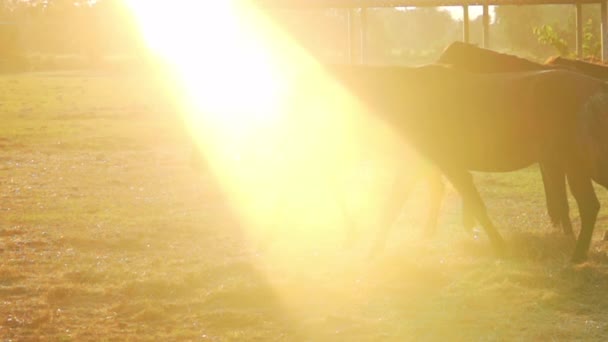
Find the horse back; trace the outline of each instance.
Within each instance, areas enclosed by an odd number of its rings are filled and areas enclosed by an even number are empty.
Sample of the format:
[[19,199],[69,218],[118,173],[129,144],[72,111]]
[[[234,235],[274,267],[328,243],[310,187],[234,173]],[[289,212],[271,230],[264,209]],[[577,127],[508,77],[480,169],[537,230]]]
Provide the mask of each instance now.
[[477,73],[496,73],[511,72],[532,71],[545,70],[550,68],[546,66],[523,58],[512,55],[498,52],[488,49],[482,48],[472,44],[460,42],[454,42],[447,47],[438,58],[437,63],[453,66],[455,68]]
[[572,71],[581,73],[591,77],[597,78],[603,80],[608,81],[608,66],[603,65],[595,63],[579,60],[569,59],[557,56],[549,59],[545,64],[553,67],[566,69]]

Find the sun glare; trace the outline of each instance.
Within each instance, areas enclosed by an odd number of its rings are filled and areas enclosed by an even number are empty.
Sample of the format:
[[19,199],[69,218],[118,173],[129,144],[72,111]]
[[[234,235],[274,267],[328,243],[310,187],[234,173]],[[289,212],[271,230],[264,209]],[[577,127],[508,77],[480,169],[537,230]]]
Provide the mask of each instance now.
[[[326,267],[343,268],[334,261],[344,259],[352,261],[343,247],[348,235],[347,226],[355,222],[360,241],[377,234],[378,225],[392,187],[391,181],[377,182],[378,178],[388,179],[386,170],[398,171],[393,158],[376,168],[363,166],[358,162],[361,151],[373,151],[374,157],[399,154],[403,156],[402,142],[386,127],[371,118],[357,100],[332,78],[308,52],[297,44],[259,10],[244,2],[217,1],[204,3],[184,0],[180,5],[164,6],[156,2],[131,0],[130,5],[150,49],[164,60],[170,71],[168,79],[183,106],[182,114],[190,133],[238,215],[244,238],[257,250],[256,246],[270,240],[274,243],[255,258],[287,308],[306,306],[306,297],[281,283],[282,275],[295,271],[316,274]],[[355,294],[345,291],[325,305],[347,305]],[[338,288],[347,280],[336,277],[332,280]],[[382,143],[370,147],[369,141]],[[355,261],[369,252],[365,250]]]
[[[246,1],[223,1],[205,2],[185,1],[167,6],[161,2],[129,0],[129,4],[149,48],[168,65],[173,83],[184,107],[183,114],[191,133],[210,166],[244,220],[247,231],[256,240],[262,239],[271,227],[280,225],[277,235],[293,235],[299,226],[303,232],[336,240],[344,239],[343,219],[344,211],[337,203],[333,189],[345,189],[344,180],[353,175],[344,169],[361,144],[356,138],[371,122],[358,102],[326,74],[314,58],[267,18],[264,13]],[[374,218],[378,213],[371,188],[364,188],[360,178],[356,191],[350,191],[346,196],[352,209]]]

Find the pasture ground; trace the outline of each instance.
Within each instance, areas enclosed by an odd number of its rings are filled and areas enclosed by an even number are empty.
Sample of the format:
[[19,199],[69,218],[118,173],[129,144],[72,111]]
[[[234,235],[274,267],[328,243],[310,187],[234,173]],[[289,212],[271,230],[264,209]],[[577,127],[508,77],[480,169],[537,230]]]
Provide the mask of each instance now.
[[[0,341],[110,341],[123,340],[264,341],[422,341],[605,340],[608,336],[608,273],[607,244],[600,239],[608,223],[606,209],[601,212],[589,262],[574,267],[568,261],[573,245],[550,227],[537,168],[509,174],[477,175],[476,179],[496,224],[510,245],[510,256],[501,260],[495,259],[483,234],[473,238],[461,231],[458,196],[449,190],[436,239],[420,239],[421,217],[407,207],[382,256],[368,259],[369,236],[363,236],[349,249],[341,248],[339,241],[301,235],[298,247],[283,248],[281,235],[265,254],[256,250],[208,174],[195,172],[189,165],[189,145],[174,109],[159,98],[155,83],[140,75],[112,75],[78,71],[0,76]],[[605,207],[608,202],[604,189],[599,195]],[[425,197],[423,186],[413,198]],[[577,211],[571,210],[578,226]]]

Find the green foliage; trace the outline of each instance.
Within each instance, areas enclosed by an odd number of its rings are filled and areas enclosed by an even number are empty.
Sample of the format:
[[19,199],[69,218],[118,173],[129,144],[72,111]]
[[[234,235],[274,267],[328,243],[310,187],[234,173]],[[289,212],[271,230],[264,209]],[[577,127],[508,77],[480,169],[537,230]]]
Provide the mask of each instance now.
[[570,50],[567,41],[563,38],[561,33],[558,33],[554,27],[550,25],[541,25],[541,26],[533,28],[533,33],[537,36],[538,42],[544,45],[548,45],[554,47],[558,51],[559,55],[564,56],[570,55]]
[[601,35],[597,34],[600,25],[596,24],[592,18],[588,19],[583,27],[583,52],[584,56],[600,59],[601,57]]
[[539,46],[536,39],[532,33],[534,25],[542,20],[543,14],[543,8],[536,6],[499,6],[495,8],[496,19],[495,26],[496,34],[503,45],[508,46],[513,49],[520,50],[529,51],[535,54],[540,54]]
[[[550,46],[556,49],[560,56],[572,57],[576,55],[575,49],[571,49],[565,37],[567,36],[568,32],[558,29],[558,25],[554,24],[555,25],[542,25],[539,27],[534,27],[533,31],[538,40],[541,44]],[[583,24],[583,40],[582,45],[584,57],[600,58],[601,54],[601,37],[594,33],[597,32],[595,23],[591,17]]]
[[[496,20],[494,29],[497,45],[520,51],[526,51],[542,59],[557,53],[563,56],[575,56],[576,36],[576,14],[574,6],[552,5],[538,6],[502,6],[496,7]],[[585,57],[599,57],[601,53],[600,32],[600,16],[599,5],[583,5],[583,53]]]

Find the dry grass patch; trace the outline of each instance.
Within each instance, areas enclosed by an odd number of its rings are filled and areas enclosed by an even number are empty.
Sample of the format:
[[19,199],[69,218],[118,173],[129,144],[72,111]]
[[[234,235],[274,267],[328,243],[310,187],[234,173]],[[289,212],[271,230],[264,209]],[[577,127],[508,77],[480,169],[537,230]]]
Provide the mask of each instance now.
[[[0,136],[0,340],[104,341],[129,340],[275,341],[292,340],[336,341],[473,340],[603,340],[608,332],[606,311],[608,283],[607,243],[600,241],[608,211],[601,211],[589,262],[575,267],[568,262],[573,244],[549,226],[539,172],[535,167],[509,174],[477,175],[476,180],[500,231],[504,233],[511,251],[506,259],[496,259],[483,233],[470,236],[460,228],[460,198],[450,191],[444,204],[437,237],[429,240],[420,239],[424,218],[410,205],[392,233],[385,253],[374,259],[367,258],[375,227],[368,227],[351,249],[343,249],[340,241],[290,229],[265,251],[259,251],[244,233],[248,226],[237,217],[209,173],[192,171],[189,159],[190,149],[183,125],[171,102],[162,96],[164,88],[146,76],[77,72],[61,72],[0,76],[0,91],[10,99],[2,103]],[[411,200],[425,198],[423,186]],[[599,191],[602,204],[608,203],[605,191]]]

